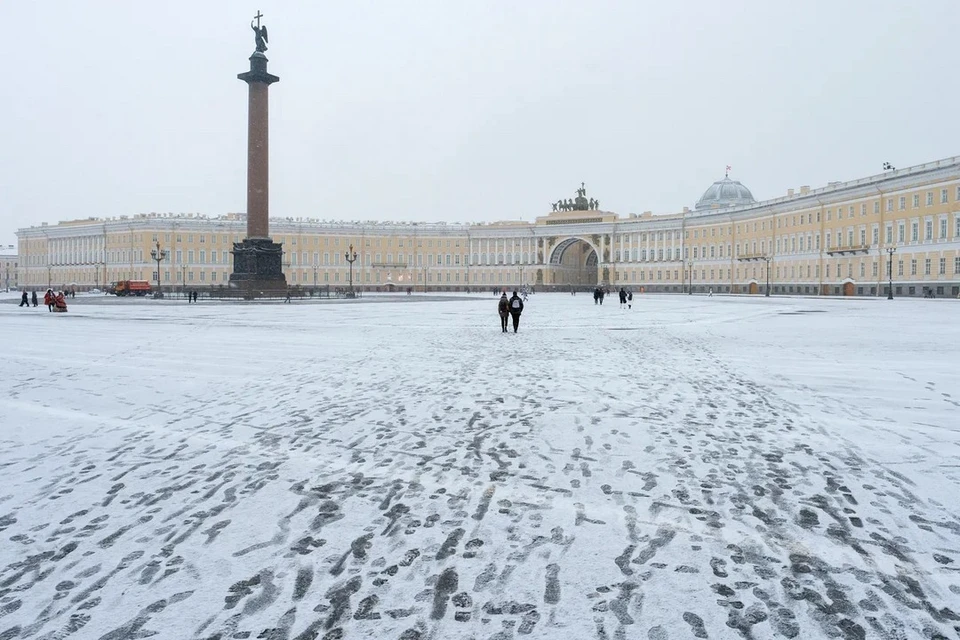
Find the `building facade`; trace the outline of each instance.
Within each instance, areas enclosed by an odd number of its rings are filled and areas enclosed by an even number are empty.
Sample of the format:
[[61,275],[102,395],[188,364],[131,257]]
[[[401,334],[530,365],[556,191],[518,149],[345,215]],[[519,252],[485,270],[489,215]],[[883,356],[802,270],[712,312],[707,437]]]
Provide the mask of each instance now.
[[[592,208],[556,211],[528,221],[482,224],[330,222],[307,218],[271,218],[271,236],[284,247],[284,272],[289,285],[302,288],[353,285],[365,289],[479,290],[523,285],[562,290],[603,285],[656,292],[706,291],[760,294],[766,292],[820,295],[885,295],[891,278],[896,295],[960,295],[960,156],[814,189],[801,187],[777,198],[756,203],[747,187],[726,177],[708,188],[694,208],[668,215],[630,214],[626,217]],[[215,217],[150,213],[107,219],[76,220],[18,230],[20,281],[27,287],[74,286],[83,291],[125,278],[149,280],[169,290],[228,287],[232,243],[240,241],[245,231],[245,215],[231,214]],[[150,254],[158,245],[169,253],[158,269]],[[345,257],[351,246],[358,256],[352,267]]]
[[18,288],[19,257],[18,256],[17,247],[13,245],[0,246],[0,288],[6,291],[14,290]]

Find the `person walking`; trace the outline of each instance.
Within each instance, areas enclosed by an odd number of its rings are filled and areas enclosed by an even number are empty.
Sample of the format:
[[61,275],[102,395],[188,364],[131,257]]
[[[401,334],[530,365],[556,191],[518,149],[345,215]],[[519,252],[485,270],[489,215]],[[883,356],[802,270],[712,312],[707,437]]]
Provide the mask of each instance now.
[[35,289],[31,293],[31,300],[33,308],[38,306],[38,299],[37,294]]
[[44,295],[44,304],[48,307],[48,311],[52,313],[55,301],[55,297],[52,289],[48,288],[48,289]]
[[619,300],[621,310],[627,301],[627,295],[625,290],[622,286],[618,293]]
[[21,301],[19,305],[21,307],[26,306],[29,308],[30,305],[28,299],[28,294],[26,290],[24,290],[21,297]]
[[628,309],[632,309],[632,305],[633,295],[632,291],[628,291],[626,295],[627,295],[627,301]]
[[508,332],[508,319],[510,312],[510,303],[505,292],[504,291],[498,302],[498,313],[500,317],[502,333]]
[[515,334],[518,330],[520,318],[524,307],[524,303],[515,290],[509,301],[509,312],[512,318],[514,332]]

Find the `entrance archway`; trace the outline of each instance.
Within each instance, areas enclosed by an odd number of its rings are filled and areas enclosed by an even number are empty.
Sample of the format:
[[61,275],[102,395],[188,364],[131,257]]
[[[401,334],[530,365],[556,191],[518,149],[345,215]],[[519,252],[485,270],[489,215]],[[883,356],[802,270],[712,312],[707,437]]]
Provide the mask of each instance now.
[[549,262],[552,276],[551,283],[561,287],[572,287],[580,288],[595,287],[598,283],[598,255],[596,250],[590,242],[574,237],[563,240],[554,247],[550,255]]
[[752,280],[749,284],[749,294],[758,294],[759,292],[759,286],[757,282]]
[[842,293],[843,291],[843,296],[854,296],[855,288],[853,281],[847,281],[843,283]]

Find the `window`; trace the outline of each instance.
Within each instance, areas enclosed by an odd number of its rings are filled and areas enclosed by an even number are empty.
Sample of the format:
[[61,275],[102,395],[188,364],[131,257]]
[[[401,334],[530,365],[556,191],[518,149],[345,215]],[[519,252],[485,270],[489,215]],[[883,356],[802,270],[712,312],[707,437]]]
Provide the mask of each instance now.
[[901,243],[905,242],[905,223],[900,222],[898,226],[898,242]]
[[899,210],[904,210],[906,207],[906,197],[902,195],[899,199]]
[[899,276],[903,276],[904,274],[904,262],[902,259],[898,260],[898,271],[897,275]]
[[939,234],[940,239],[947,239],[947,218],[941,218],[940,221],[940,236]]
[[925,241],[929,241],[933,239],[933,221],[928,219],[925,223]]
[[933,204],[933,199],[934,195],[932,191],[931,192],[927,192],[926,197],[926,206],[932,206]]
[[939,260],[939,272],[938,270],[939,275],[945,275],[946,271],[946,258],[941,257]]
[[193,262],[194,264],[195,256],[194,250],[188,250],[188,262],[192,264]]
[[880,212],[880,202],[879,200],[875,202],[874,203],[874,214],[879,214]]
[[861,203],[861,216],[866,216],[867,212],[867,207],[866,203]]
[[931,275],[931,259],[927,258],[926,260],[925,258],[924,269],[924,274],[927,275]]
[[878,264],[875,260],[872,264],[872,275],[874,276],[878,276]]
[[917,260],[915,259],[911,259],[911,268],[910,275],[913,276],[917,275]]
[[954,274],[960,274],[960,256],[958,256],[954,258]]
[[892,198],[891,198],[887,200],[886,210],[889,212],[893,211],[893,202],[894,202]]
[[919,194],[914,194],[913,197],[913,208],[917,208],[920,206],[919,202],[920,198]]
[[941,197],[940,201],[942,205],[948,203],[948,190],[946,189],[942,189],[941,192]]
[[885,242],[890,245],[893,241],[893,230],[892,225],[887,225],[886,230],[886,237]]
[[919,223],[915,221],[911,224],[911,238],[913,242],[917,242],[919,239]]
[[872,230],[872,244],[875,245],[879,244],[879,228],[875,226],[874,226]]

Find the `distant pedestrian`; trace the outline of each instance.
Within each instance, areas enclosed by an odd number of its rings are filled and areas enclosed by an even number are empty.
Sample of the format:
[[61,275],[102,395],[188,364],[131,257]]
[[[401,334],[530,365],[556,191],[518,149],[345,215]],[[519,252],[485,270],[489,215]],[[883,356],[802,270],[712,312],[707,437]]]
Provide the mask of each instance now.
[[24,290],[21,297],[21,301],[19,305],[21,307],[26,306],[29,308],[30,305],[28,299],[28,294],[26,290]]
[[31,300],[33,308],[38,306],[38,297],[35,289],[31,293]]
[[628,291],[627,294],[627,299],[628,309],[632,309],[632,304],[633,296],[632,291]]
[[291,293],[289,289],[286,292],[286,297],[285,295],[284,303],[290,303],[291,301]]
[[52,289],[48,288],[48,289],[44,295],[44,304],[48,307],[48,311],[51,312],[53,311],[55,301],[55,297]]
[[622,286],[618,293],[619,300],[621,309],[626,304],[627,300],[627,295],[625,290]]
[[508,319],[510,312],[510,303],[505,293],[503,293],[498,302],[498,312],[500,319],[502,332],[508,332]]
[[520,316],[522,313],[524,307],[524,303],[515,290],[509,301],[509,312],[512,318],[514,333],[518,331]]
[[711,286],[708,291],[708,297],[712,297],[713,295],[713,291]]

